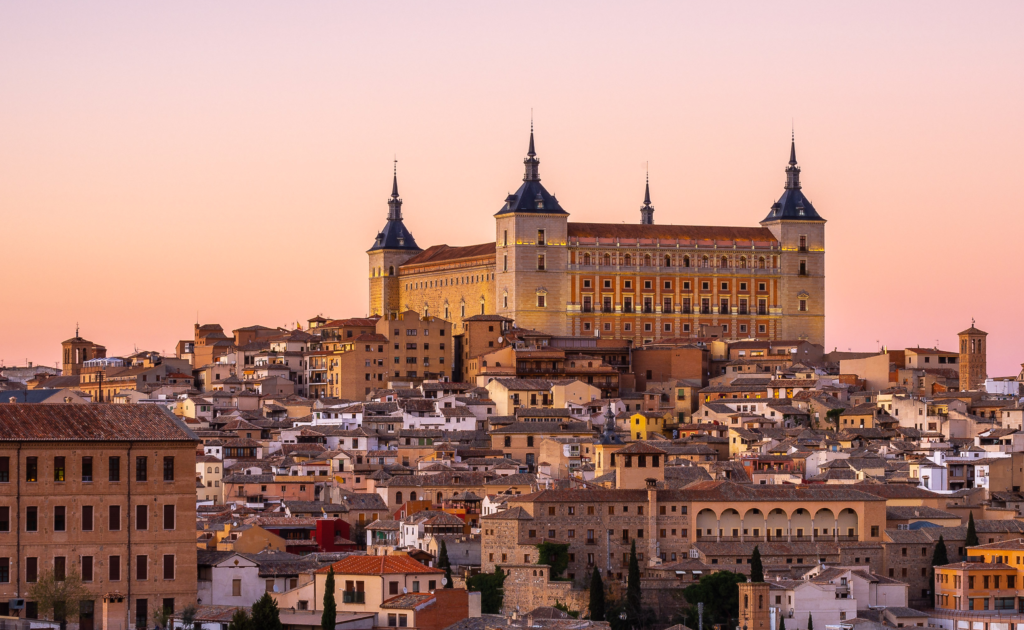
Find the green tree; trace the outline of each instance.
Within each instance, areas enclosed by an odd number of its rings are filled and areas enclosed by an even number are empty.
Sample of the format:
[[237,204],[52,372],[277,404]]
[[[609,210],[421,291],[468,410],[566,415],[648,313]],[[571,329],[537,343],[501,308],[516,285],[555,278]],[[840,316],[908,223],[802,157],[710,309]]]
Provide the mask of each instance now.
[[636,541],[633,539],[629,556],[626,597],[626,613],[628,618],[635,620],[640,620],[642,613],[642,593],[640,581],[640,573],[636,550]]
[[785,622],[785,618],[784,616],[780,616],[780,623],[778,629],[779,630],[786,630]]
[[481,593],[481,613],[486,614],[501,614],[503,595],[503,583],[506,575],[500,567],[495,569],[494,573],[479,573],[466,579],[467,590]]
[[940,539],[936,542],[931,561],[931,566],[932,566],[930,579],[932,585],[934,585],[935,579],[935,567],[941,566],[949,564],[946,546],[943,538],[940,534]]
[[252,625],[251,623],[251,619],[247,611],[243,609],[237,609],[234,613],[228,626],[228,630],[251,630]]
[[451,569],[451,565],[446,544],[446,543],[442,537],[438,553],[437,567],[443,569],[445,572],[446,581],[443,588],[453,588],[453,581]]
[[589,605],[590,619],[594,621],[604,621],[606,604],[604,587],[599,568],[595,567],[592,573],[589,597]]
[[580,614],[579,611],[576,611],[569,608],[567,604],[561,602],[556,599],[554,606],[555,609],[565,612],[570,618],[578,619]]
[[265,593],[252,605],[251,622],[251,630],[283,630],[283,625],[280,619],[279,609],[277,603],[269,593]]
[[155,627],[163,629],[169,628],[173,611],[168,610],[162,606],[158,606],[152,613],[151,617]]
[[569,560],[568,553],[569,545],[565,544],[553,543],[546,541],[537,545],[538,552],[538,559],[537,564],[550,565],[550,575],[552,580],[563,580],[562,575],[568,567]]
[[323,611],[321,621],[321,626],[322,630],[335,630],[337,620],[336,617],[335,577],[332,565],[329,569],[325,584],[325,590],[323,598]]
[[814,630],[812,614],[810,612],[808,616],[808,621],[807,630]]
[[38,576],[37,581],[31,585],[28,591],[28,597],[36,602],[38,613],[60,624],[60,630],[66,630],[68,620],[77,620],[79,613],[81,601],[93,599],[93,594],[83,585],[80,575],[74,571],[67,572],[62,579],[58,578],[53,571],[47,571]]
[[751,557],[751,563],[750,582],[764,582],[763,568],[759,548],[756,544]]
[[747,577],[743,574],[726,571],[720,571],[715,573],[701,576],[700,580],[684,589],[682,594],[690,608],[685,612],[685,616],[691,620],[697,619],[697,603],[704,602],[704,627],[708,628],[715,624],[723,624],[731,628],[730,621],[738,616],[739,602],[738,584],[747,581]]
[[968,548],[979,545],[979,540],[977,534],[973,514],[973,510],[969,514],[965,543],[965,555],[969,555]]
[[181,630],[196,630],[196,624],[198,612],[198,607],[194,604],[187,604],[182,610],[179,616],[181,624]]

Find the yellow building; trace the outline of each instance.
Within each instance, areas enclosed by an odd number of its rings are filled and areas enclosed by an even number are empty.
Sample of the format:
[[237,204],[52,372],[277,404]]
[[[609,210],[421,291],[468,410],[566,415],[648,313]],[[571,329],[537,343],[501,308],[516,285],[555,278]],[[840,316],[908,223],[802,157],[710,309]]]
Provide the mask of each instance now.
[[1006,614],[1012,614],[1018,611],[1024,612],[1024,538],[967,548],[970,562],[959,562],[935,568],[935,611],[1002,611]]
[[757,227],[655,225],[648,185],[639,224],[569,222],[569,214],[541,183],[532,130],[522,183],[495,214],[495,239],[467,247],[434,246],[421,250],[405,224],[395,176],[386,223],[368,251],[370,312],[381,315],[410,309],[452,320],[456,333],[464,331],[463,319],[480,314],[497,314],[514,320],[518,326],[557,335],[580,335],[632,340],[637,343],[674,338],[693,338],[712,327],[726,338],[803,339],[820,344],[824,343],[824,220],[804,195],[793,143],[783,193]]

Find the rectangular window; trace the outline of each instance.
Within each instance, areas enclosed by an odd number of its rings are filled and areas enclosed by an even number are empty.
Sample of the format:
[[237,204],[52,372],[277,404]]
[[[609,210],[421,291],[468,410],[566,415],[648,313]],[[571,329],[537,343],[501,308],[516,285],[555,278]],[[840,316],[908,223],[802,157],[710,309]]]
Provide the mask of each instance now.
[[163,530],[171,530],[175,529],[175,505],[172,504],[168,505],[164,505],[163,514]]
[[541,254],[542,255],[538,255],[537,262],[537,270],[541,271],[545,271],[545,255]]
[[25,561],[26,582],[33,583],[38,581],[38,557],[26,557]]
[[232,597],[241,597],[241,579],[232,579]]
[[163,475],[164,481],[174,481],[174,456],[167,456],[163,458]]
[[10,457],[0,457],[0,482],[5,483],[10,483]]
[[82,520],[81,527],[82,531],[93,531],[93,506],[89,505],[86,505],[82,507]]
[[92,456],[82,457],[82,482],[93,482],[93,460]]
[[108,557],[108,581],[120,581],[121,577],[120,555],[113,555]]
[[83,581],[88,582],[93,581],[93,556],[81,556],[81,576]]
[[10,583],[10,558],[0,558],[0,583]]
[[138,456],[136,459],[136,482],[144,482],[148,481],[148,458],[145,456]]
[[66,578],[66,557],[58,556],[54,558],[54,579],[57,581],[64,581]]
[[38,457],[26,457],[26,482],[38,482]]
[[10,506],[0,506],[0,532],[6,532],[10,531]]
[[168,580],[173,580],[175,577],[175,555],[163,555],[163,579]]
[[25,532],[34,532],[38,531],[38,508],[35,506],[28,506],[26,509],[26,519]]
[[538,229],[537,242],[538,245],[546,245],[546,237],[544,229]]
[[108,511],[108,531],[119,531],[121,528],[120,520],[121,520],[120,506],[114,505],[110,505]]
[[120,482],[120,457],[113,456],[108,458],[108,480],[111,482]]
[[537,296],[537,307],[541,308],[545,308],[546,296],[542,294],[538,295]]
[[143,598],[144,599],[137,599],[135,608],[136,614],[136,628],[146,628],[149,621],[148,608],[148,600]]
[[136,558],[136,580],[148,580],[148,555],[138,555]]
[[55,506],[54,511],[53,530],[56,532],[61,532],[66,531],[66,506]]
[[66,458],[63,456],[54,457],[54,482],[65,482],[65,466]]

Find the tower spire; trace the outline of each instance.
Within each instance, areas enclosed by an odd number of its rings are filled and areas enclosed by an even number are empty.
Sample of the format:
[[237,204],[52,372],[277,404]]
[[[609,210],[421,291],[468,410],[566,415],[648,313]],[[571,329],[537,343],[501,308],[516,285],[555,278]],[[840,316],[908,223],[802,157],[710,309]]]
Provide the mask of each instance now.
[[389,207],[388,218],[389,221],[402,221],[402,215],[401,211],[402,201],[398,194],[397,176],[397,157],[395,157],[393,167],[393,186],[391,196],[388,201],[388,209]]
[[531,109],[531,126],[529,144],[527,156],[524,160],[525,168],[525,172],[523,181],[540,181],[539,172],[539,160],[536,155],[534,139],[533,118]]
[[786,169],[787,179],[785,189],[800,189],[801,187],[799,176],[800,174],[800,168],[797,163],[795,148],[795,130],[791,132],[791,149],[789,165]]
[[395,157],[394,162],[393,188],[391,196],[394,198],[398,198],[397,171],[397,157]]
[[644,202],[641,208],[641,224],[647,225],[651,225],[654,223],[653,218],[654,209],[651,203],[649,185],[649,167],[646,178]]

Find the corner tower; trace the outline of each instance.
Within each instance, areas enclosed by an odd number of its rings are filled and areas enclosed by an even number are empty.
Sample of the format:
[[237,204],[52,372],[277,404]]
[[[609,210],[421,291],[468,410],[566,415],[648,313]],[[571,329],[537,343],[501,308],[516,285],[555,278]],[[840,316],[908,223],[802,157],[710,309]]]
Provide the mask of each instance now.
[[404,225],[401,211],[402,201],[399,196],[397,182],[397,162],[396,160],[393,178],[393,188],[388,203],[388,215],[386,225],[378,234],[372,247],[368,250],[369,266],[369,312],[372,316],[399,312],[400,308],[400,285],[398,274],[400,265],[422,251],[417,245],[413,236]]
[[761,226],[768,228],[780,243],[780,273],[777,293],[773,302],[781,311],[779,339],[792,340],[800,339],[824,345],[825,331],[825,222],[801,190],[800,171],[796,158],[794,137],[791,142],[791,152],[786,174],[786,182],[783,194],[772,206],[768,216],[761,222]]
[[540,184],[539,161],[536,155],[532,125],[527,156],[524,160],[525,172],[522,185],[505,199],[505,204],[496,215],[496,281],[495,285],[498,314],[514,319],[517,326],[537,330],[556,335],[566,334],[567,286],[568,269],[567,224],[568,213],[562,209],[558,201]]
[[972,319],[972,326],[958,334],[959,340],[959,390],[964,391],[978,391],[983,390],[987,374],[987,337],[988,333],[976,328]]

